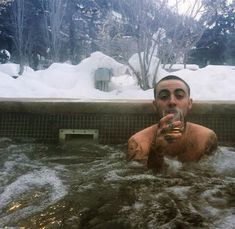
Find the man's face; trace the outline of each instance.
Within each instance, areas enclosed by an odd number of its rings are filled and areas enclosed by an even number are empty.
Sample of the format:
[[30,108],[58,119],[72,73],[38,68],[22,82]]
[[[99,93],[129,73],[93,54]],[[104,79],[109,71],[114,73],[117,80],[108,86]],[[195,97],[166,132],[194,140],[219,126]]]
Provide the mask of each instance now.
[[167,80],[160,82],[157,86],[157,91],[156,98],[153,102],[155,105],[160,116],[162,117],[164,112],[167,113],[171,113],[175,111],[173,110],[179,109],[181,110],[184,116],[186,116],[189,110],[192,106],[192,100],[189,96],[188,92],[187,87],[182,81],[173,79],[174,80]]

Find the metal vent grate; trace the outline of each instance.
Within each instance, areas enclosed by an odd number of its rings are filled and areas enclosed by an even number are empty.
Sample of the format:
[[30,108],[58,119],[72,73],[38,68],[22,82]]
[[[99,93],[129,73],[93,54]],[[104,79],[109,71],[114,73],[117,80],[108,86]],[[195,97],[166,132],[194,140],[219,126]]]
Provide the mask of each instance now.
[[87,141],[85,142],[90,141],[97,143],[98,143],[99,131],[98,129],[60,129],[59,132],[59,137],[60,141]]

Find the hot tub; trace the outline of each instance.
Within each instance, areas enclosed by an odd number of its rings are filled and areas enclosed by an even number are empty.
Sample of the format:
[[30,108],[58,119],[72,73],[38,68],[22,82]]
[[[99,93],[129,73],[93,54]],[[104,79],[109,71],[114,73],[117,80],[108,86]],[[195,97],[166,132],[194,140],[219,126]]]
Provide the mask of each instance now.
[[167,158],[164,171],[158,174],[153,173],[137,162],[127,162],[125,158],[125,144],[113,146],[109,145],[79,143],[73,142],[58,144],[33,143],[26,140],[14,141],[8,138],[0,138],[0,227],[51,228],[154,228],[221,228],[226,229],[234,227],[235,220],[234,216],[235,210],[234,200],[235,178],[235,148],[220,147],[216,153],[208,158],[204,158],[198,163],[182,164]]
[[235,142],[235,102],[195,102],[187,120],[204,125],[212,129],[217,133],[220,146],[218,151],[212,156],[203,159],[198,163],[183,164],[166,158],[166,165],[162,173],[156,174],[135,162],[127,162],[125,158],[126,143],[128,138],[134,133],[157,122],[157,118],[152,107],[152,101],[95,101],[35,99],[1,99],[0,106],[0,227],[51,228],[141,228],[233,228],[235,223],[234,215],[235,211],[234,197],[235,181],[235,151],[233,147]]

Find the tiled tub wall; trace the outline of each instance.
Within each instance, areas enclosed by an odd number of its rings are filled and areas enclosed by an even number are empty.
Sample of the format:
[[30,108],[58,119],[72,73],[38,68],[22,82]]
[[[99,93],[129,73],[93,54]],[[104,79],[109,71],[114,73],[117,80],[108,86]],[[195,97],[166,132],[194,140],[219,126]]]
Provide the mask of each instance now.
[[[104,144],[114,144],[125,143],[132,134],[140,130],[157,122],[157,117],[154,113],[151,101],[129,101],[83,102],[67,100],[57,100],[53,101],[49,100],[33,100],[28,99],[24,100],[10,100],[0,101],[0,137],[21,138],[31,138],[45,142],[57,142],[59,139],[59,129],[95,129],[99,130],[99,143]],[[235,145],[235,103],[229,102],[195,102],[193,108],[188,116],[188,120],[208,127],[212,129],[217,133],[220,144],[225,145]]]

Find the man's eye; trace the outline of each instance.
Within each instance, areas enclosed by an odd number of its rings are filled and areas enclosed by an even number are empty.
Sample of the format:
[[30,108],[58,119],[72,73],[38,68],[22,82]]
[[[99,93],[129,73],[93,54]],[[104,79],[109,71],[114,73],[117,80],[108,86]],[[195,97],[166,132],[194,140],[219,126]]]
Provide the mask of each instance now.
[[162,94],[164,93],[160,94],[159,94],[158,98],[162,100],[167,100],[169,98],[169,94],[167,93]]
[[182,99],[186,96],[182,93],[176,93],[176,95],[175,95],[177,99]]
[[161,100],[165,100],[168,99],[168,96],[161,96],[160,98]]

